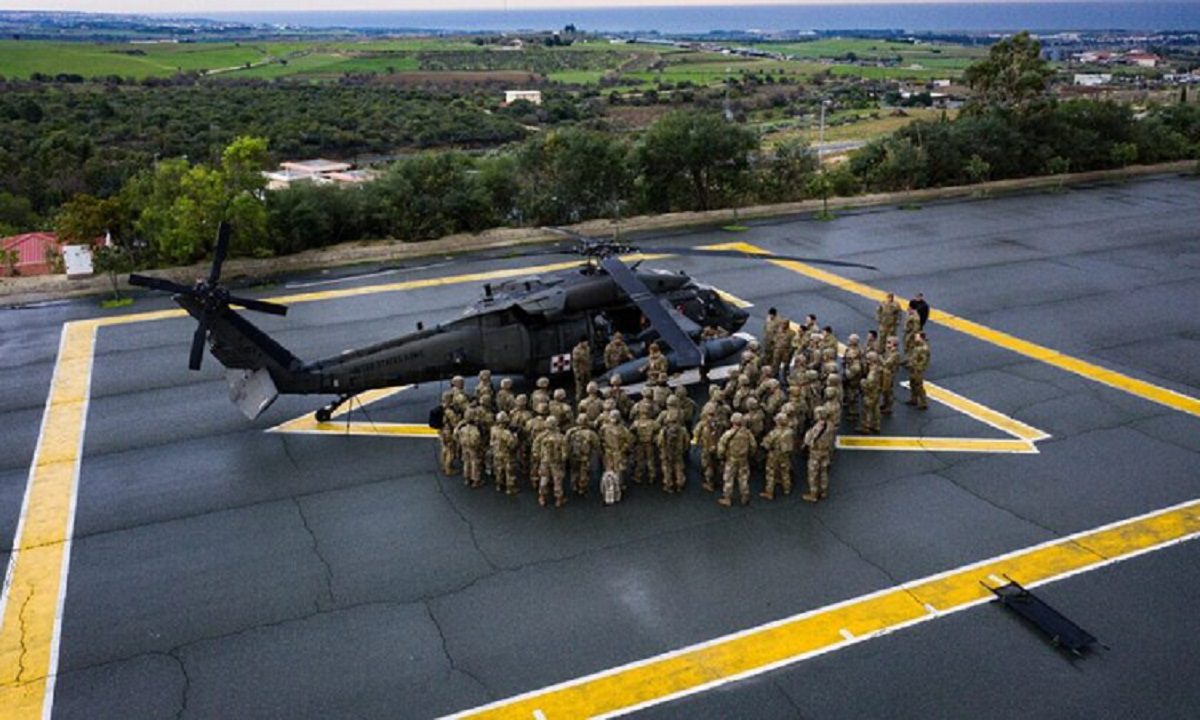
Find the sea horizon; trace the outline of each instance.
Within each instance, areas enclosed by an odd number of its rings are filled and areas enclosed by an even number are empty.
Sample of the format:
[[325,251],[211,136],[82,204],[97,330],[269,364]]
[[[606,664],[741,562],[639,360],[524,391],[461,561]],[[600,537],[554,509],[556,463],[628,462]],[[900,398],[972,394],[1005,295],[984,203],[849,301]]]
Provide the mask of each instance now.
[[1083,0],[1078,2],[1044,2],[951,4],[932,2],[860,4],[693,6],[585,7],[508,10],[386,11],[369,10],[309,11],[246,11],[205,13],[201,17],[220,21],[262,25],[375,30],[423,30],[445,32],[534,31],[557,30],[569,24],[591,32],[701,34],[714,31],[735,32],[765,32],[855,30],[895,30],[917,33],[1014,31],[1023,29],[1044,32],[1121,30],[1126,31],[1178,31],[1200,30],[1200,1],[1156,3]]

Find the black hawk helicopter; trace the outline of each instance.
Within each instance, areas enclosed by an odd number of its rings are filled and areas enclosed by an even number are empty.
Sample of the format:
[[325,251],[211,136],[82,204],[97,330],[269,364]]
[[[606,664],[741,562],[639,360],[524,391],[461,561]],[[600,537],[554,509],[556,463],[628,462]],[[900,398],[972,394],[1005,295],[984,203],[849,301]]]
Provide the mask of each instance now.
[[[748,319],[748,313],[726,301],[714,288],[694,281],[687,274],[640,268],[641,260],[629,265],[620,256],[638,252],[637,247],[552,228],[572,238],[572,245],[531,251],[518,255],[576,254],[585,258],[578,267],[484,286],[482,296],[457,319],[385,341],[312,362],[304,362],[230,307],[285,316],[287,306],[232,295],[218,282],[230,239],[230,225],[220,224],[210,275],[191,287],[158,278],[133,274],[129,284],[167,292],[198,322],[190,350],[189,369],[200,369],[206,339],[212,354],[227,370],[231,398],[250,420],[261,414],[279,394],[334,394],[337,399],[316,411],[317,420],[327,421],[334,410],[358,394],[373,389],[431,382],[490,369],[494,374],[533,377],[569,372],[570,350],[584,337],[598,351],[616,330],[631,338],[631,350],[655,340],[665,345],[672,372],[694,368],[706,369],[738,356],[750,337],[742,335],[700,341],[702,327],[713,325],[735,334]],[[849,267],[875,268],[850,262],[765,254],[753,254],[695,248],[655,246],[655,252],[679,255],[786,260]],[[607,372],[628,381],[639,376],[646,361],[641,357]]]

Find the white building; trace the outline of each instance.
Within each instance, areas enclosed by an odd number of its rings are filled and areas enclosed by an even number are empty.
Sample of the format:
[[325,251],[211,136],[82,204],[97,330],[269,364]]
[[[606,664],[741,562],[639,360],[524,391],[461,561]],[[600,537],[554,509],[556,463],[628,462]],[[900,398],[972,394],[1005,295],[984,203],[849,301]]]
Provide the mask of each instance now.
[[1076,73],[1073,77],[1073,84],[1077,86],[1090,87],[1095,87],[1111,83],[1113,76],[1111,73]]
[[531,103],[535,105],[542,105],[542,95],[541,91],[535,90],[509,90],[505,92],[505,105],[510,105],[517,101],[523,100]]
[[267,189],[272,190],[284,189],[295,183],[307,183],[318,184],[341,183],[354,184],[367,182],[376,178],[375,172],[367,170],[354,170],[351,163],[321,159],[311,160],[282,162],[279,170],[262,173],[268,182]]

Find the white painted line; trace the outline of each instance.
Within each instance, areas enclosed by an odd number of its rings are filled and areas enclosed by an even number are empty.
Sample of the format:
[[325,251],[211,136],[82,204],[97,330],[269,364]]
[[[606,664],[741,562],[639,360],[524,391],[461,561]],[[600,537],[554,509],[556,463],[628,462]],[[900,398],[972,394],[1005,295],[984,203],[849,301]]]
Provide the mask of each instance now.
[[850,631],[846,628],[840,628],[839,633],[848,641],[852,641],[855,639],[855,635]]
[[535,709],[533,712],[533,717],[537,720],[547,720],[547,717],[541,709]]

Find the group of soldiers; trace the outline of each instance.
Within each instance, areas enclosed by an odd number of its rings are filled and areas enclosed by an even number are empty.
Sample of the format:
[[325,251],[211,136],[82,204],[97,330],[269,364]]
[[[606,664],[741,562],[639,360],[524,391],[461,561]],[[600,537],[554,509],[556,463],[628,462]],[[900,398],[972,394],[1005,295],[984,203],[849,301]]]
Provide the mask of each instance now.
[[[515,496],[527,482],[543,506],[566,504],[568,488],[581,498],[588,495],[597,463],[601,467],[600,492],[606,505],[620,501],[629,480],[638,485],[658,485],[664,493],[680,493],[686,484],[686,463],[692,444],[697,445],[703,489],[719,493],[718,503],[731,507],[736,488],[741,505],[749,504],[751,470],[762,469],[766,481],[760,497],[773,501],[778,488],[786,496],[793,490],[794,458],[806,453],[807,487],[801,498],[814,503],[828,497],[829,471],[842,418],[858,422],[859,433],[879,433],[881,416],[892,414],[895,378],[901,367],[907,368],[911,393],[908,403],[924,410],[928,405],[922,379],[931,359],[919,304],[913,302],[906,315],[890,293],[877,309],[878,330],[870,330],[865,341],[851,333],[842,347],[830,326],[820,327],[812,314],[798,325],[769,310],[762,343],[751,341],[724,385],[709,385],[707,401],[699,408],[683,386],[667,386],[669,362],[654,342],[642,367],[646,386],[636,401],[623,389],[620,377],[611,376],[604,391],[591,377],[591,344],[583,337],[572,352],[575,398],[542,376],[528,395],[514,393],[512,379],[505,378],[495,387],[489,370],[482,371],[470,393],[462,377],[455,377],[441,399],[440,447],[442,471],[449,476],[461,471],[466,485],[482,487],[489,475],[496,490]],[[604,364],[609,370],[634,358],[618,332],[604,349]],[[903,321],[903,346],[896,334]]]

